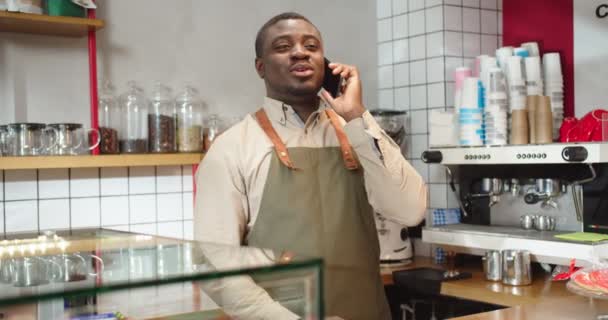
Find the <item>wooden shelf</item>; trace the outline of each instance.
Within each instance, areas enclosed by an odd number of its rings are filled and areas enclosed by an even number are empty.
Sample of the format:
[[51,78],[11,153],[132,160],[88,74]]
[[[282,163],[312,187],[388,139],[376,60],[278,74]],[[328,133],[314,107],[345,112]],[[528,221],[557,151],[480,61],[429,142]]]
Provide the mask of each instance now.
[[0,11],[0,32],[12,32],[33,34],[50,35],[70,37],[85,37],[90,29],[99,30],[103,28],[105,24],[103,20],[97,19],[42,15],[3,11]]
[[126,167],[149,166],[186,165],[190,165],[199,164],[205,154],[198,153],[185,153],[183,154],[147,154],[129,155],[69,156],[51,156],[29,157],[0,157],[0,170],[35,169],[64,168],[80,168],[103,167]]

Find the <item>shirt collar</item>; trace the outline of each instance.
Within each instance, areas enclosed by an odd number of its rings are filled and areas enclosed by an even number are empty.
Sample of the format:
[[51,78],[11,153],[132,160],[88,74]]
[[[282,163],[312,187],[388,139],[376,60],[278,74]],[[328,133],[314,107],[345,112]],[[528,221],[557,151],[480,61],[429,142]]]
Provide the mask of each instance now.
[[324,120],[326,117],[325,112],[320,112],[325,110],[328,106],[322,100],[317,111],[313,112],[307,124],[300,118],[291,106],[278,100],[266,97],[264,99],[264,108],[268,116],[272,122],[276,122],[284,126],[293,126],[304,129],[307,126],[313,125],[317,119]]

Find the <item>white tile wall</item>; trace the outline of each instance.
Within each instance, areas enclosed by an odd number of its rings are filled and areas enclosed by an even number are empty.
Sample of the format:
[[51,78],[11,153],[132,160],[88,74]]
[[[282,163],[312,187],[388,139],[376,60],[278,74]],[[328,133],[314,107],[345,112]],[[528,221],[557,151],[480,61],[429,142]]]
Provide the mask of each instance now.
[[429,7],[438,6],[436,5],[441,5],[443,0],[426,0],[426,5],[427,9]]
[[395,90],[395,105],[396,109],[401,110],[409,110],[410,108],[410,90],[409,86],[404,88],[399,88]]
[[[192,166],[174,167],[62,169],[20,170],[0,171],[0,233],[88,227],[108,227],[129,231],[130,217],[139,227],[133,228],[157,232],[157,224],[168,222],[183,225],[185,220],[192,226],[193,212],[193,183]],[[185,228],[176,229],[174,225],[168,224],[158,230],[179,230],[171,233],[180,237],[193,235],[191,231],[184,233]],[[129,192],[130,180],[134,181],[133,193]],[[133,174],[129,180],[129,169]],[[143,186],[147,183],[153,187]]]
[[419,86],[414,86],[410,88],[411,100],[411,109],[425,109],[427,105],[427,86],[425,85],[421,85]]
[[473,32],[477,33],[480,32],[480,9],[463,8],[462,11],[463,11],[462,16],[463,28],[462,30],[466,32]]
[[434,33],[427,34],[426,39],[426,53],[427,57],[439,57],[444,55],[444,32],[436,32]]
[[39,170],[38,177],[39,199],[65,198],[69,198],[70,196],[69,169],[43,169]]
[[389,66],[385,66],[379,67],[378,72],[378,87],[381,89],[392,88],[393,86],[393,65],[387,65]]
[[192,219],[193,219],[193,214],[194,202],[193,193],[191,192],[187,192],[183,193],[183,206],[184,210],[183,214],[185,220]]
[[411,133],[414,134],[423,134],[427,133],[427,111],[426,109],[423,109],[419,110],[414,110],[410,112],[411,120]]
[[394,0],[392,1],[393,15],[398,15],[404,13],[406,13],[408,10],[408,0]]
[[37,188],[37,170],[5,170],[4,195],[5,201],[20,200],[33,199],[37,199],[38,195]]
[[378,106],[381,108],[385,108],[392,109],[394,106],[394,90],[390,89],[379,90],[379,101]]
[[498,34],[498,26],[497,11],[489,10],[481,10],[481,31],[482,33],[495,35]]
[[116,195],[128,195],[129,193],[128,168],[124,167],[119,167],[115,168],[101,168],[101,196]]
[[446,30],[455,31],[462,31],[462,7],[448,6],[444,6],[444,21]]
[[101,197],[101,222],[102,226],[106,226],[123,225],[129,224],[129,196],[113,196],[109,197]]
[[491,55],[495,55],[496,48],[498,48],[498,36],[492,35],[481,35],[481,54]]
[[447,208],[447,184],[429,184],[430,204],[430,208]]
[[479,34],[475,34],[465,33],[463,36],[463,40],[464,56],[467,57],[475,57],[479,55],[480,55],[481,49],[481,38]]
[[440,83],[432,84],[427,87],[428,93],[427,92],[428,100],[428,107],[431,108],[443,107],[446,106],[445,91],[445,82]]
[[409,35],[412,36],[421,35],[425,33],[425,14],[424,10],[420,10],[422,11],[416,11],[409,14],[408,13],[409,25]]
[[440,6],[436,6],[426,10],[426,28],[425,32],[427,33],[439,31],[443,30],[443,8]]
[[410,59],[412,60],[416,60],[425,59],[426,55],[426,36],[424,35],[419,35],[421,36],[417,36],[410,38]]
[[75,198],[71,199],[71,227],[74,228],[97,227],[101,227],[100,204],[100,197],[92,197],[90,198]]
[[438,58],[434,58],[427,60],[427,71],[426,69],[427,77],[427,81],[430,83],[439,82],[443,82],[445,78],[444,77],[444,69],[445,71],[444,62],[444,58],[440,57]]
[[404,62],[409,60],[409,40],[407,39],[404,39],[400,40],[394,41],[393,46],[393,59],[395,63]]
[[463,56],[463,34],[459,32],[453,32],[447,31],[449,32],[445,32],[445,52],[447,56]]
[[0,232],[4,233],[4,202],[1,202],[0,200]]
[[388,19],[383,19],[378,21],[377,26],[378,30],[377,31],[378,42],[381,42],[388,41],[392,40],[392,19],[390,18],[386,18]]
[[184,239],[193,240],[194,240],[194,236],[193,235],[194,231],[193,222],[192,220],[188,220],[184,221]]
[[[379,91],[379,105],[409,111],[411,120],[410,134],[406,138],[408,145],[404,154],[414,167],[429,184],[429,208],[458,207],[454,197],[448,190],[447,178],[442,166],[429,166],[420,160],[421,153],[428,148],[428,119],[429,109],[448,109],[453,107],[453,72],[457,67],[472,64],[474,57],[480,54],[492,54],[501,43],[502,25],[502,0],[392,0],[393,13],[384,17],[387,21],[392,19],[393,30],[388,31],[387,22],[379,21],[379,42],[380,68],[389,66],[388,43],[392,43],[393,87],[389,88],[387,79],[380,81],[388,87]],[[430,252],[430,248],[417,249]],[[184,236],[188,233],[184,224]],[[385,0],[377,0],[382,2],[388,6]],[[392,36],[393,41],[388,40]]]
[[498,1],[496,0],[481,0],[480,3],[480,7],[483,9],[488,9],[497,10],[498,8]]
[[401,64],[396,64],[394,67],[394,83],[395,87],[398,87],[405,86],[409,85],[409,63],[403,63]]
[[408,8],[410,12],[413,11],[419,10],[425,8],[425,0],[409,0],[409,8]]
[[183,197],[182,193],[176,193],[172,194],[157,194],[157,206],[158,214],[157,221],[168,221],[183,220]]
[[429,182],[434,183],[446,183],[447,181],[447,176],[445,171],[445,167],[442,165],[434,164],[430,164],[429,167]]
[[421,160],[411,160],[410,162],[412,165],[421,176],[424,180],[424,181],[428,183],[429,179],[429,177],[428,164],[425,163]]
[[178,221],[180,222],[170,222],[158,223],[157,228],[157,234],[160,236],[168,237],[173,238],[183,238],[184,232],[184,225],[182,221]]
[[67,199],[39,200],[39,216],[40,230],[66,229],[70,229],[70,200],[66,198]]
[[71,172],[70,187],[71,197],[85,197],[100,196],[99,168],[79,168],[77,169],[72,169]]
[[391,0],[377,0],[377,18],[383,18],[390,17],[392,12],[392,8],[391,7],[392,5]]
[[133,224],[146,223],[155,222],[157,218],[156,205],[156,195],[139,195],[137,196],[131,196],[129,200],[130,219],[130,223]]
[[480,0],[462,0],[462,5],[466,7],[470,7],[479,8],[480,6]]
[[384,42],[386,43],[379,44],[378,47],[378,64],[379,66],[388,65],[392,64],[394,59],[393,58],[393,42]]
[[393,39],[397,39],[407,37],[409,34],[408,15],[404,14],[404,15],[397,16],[393,18]]
[[28,200],[26,201],[12,201],[4,203],[5,221],[5,230],[7,233],[16,232],[33,231],[38,230],[38,205],[37,200]]
[[411,85],[418,85],[425,84],[427,81],[426,67],[426,63],[425,59],[420,61],[415,61],[411,63],[410,64],[410,81]]
[[156,192],[155,175],[155,167],[135,167],[133,168],[129,168],[129,194],[150,194]]
[[163,166],[156,168],[156,192],[160,193],[165,192],[182,192],[182,166]]

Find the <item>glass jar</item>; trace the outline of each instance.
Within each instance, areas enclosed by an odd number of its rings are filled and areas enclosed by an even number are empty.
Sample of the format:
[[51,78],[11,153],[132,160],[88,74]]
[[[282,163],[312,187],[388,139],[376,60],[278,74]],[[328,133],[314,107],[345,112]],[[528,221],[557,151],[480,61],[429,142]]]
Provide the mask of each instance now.
[[196,89],[190,86],[188,86],[176,97],[177,111],[177,142],[178,152],[202,152],[204,147],[203,138],[203,126],[204,116],[206,112],[206,106],[201,99]]
[[149,143],[149,151],[155,153],[170,153],[176,151],[176,114],[175,105],[171,93],[171,89],[158,82],[154,86],[148,117]]
[[105,81],[101,87],[99,99],[99,129],[101,137],[99,148],[101,154],[117,154],[120,152],[119,143],[119,138],[118,134],[120,127],[121,115],[119,106],[115,94],[114,88],[109,81]]
[[8,148],[7,144],[8,134],[8,130],[6,125],[0,125],[0,156],[7,156],[8,154],[7,148]]
[[133,80],[128,83],[128,90],[120,96],[119,100],[121,112],[121,127],[119,132],[120,146],[121,153],[146,153],[148,150],[148,128],[147,126],[148,102],[142,90]]

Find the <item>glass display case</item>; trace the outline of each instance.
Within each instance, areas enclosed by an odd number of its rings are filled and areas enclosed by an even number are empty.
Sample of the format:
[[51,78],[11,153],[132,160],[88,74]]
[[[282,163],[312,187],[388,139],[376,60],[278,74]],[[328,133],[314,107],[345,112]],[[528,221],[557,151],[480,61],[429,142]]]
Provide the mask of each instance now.
[[5,240],[0,241],[0,318],[5,319],[242,319],[323,319],[322,290],[322,259],[296,256],[288,252],[280,252],[250,247],[238,247],[166,238],[100,229],[84,229],[42,234],[9,234]]

